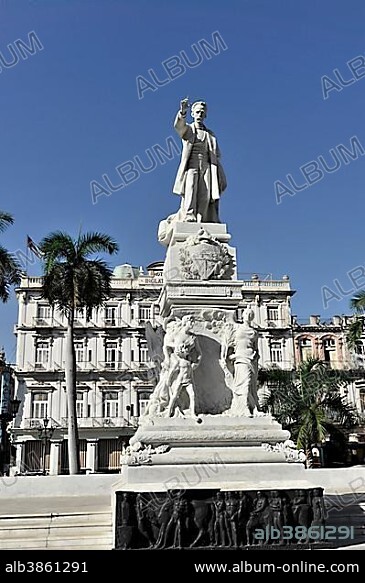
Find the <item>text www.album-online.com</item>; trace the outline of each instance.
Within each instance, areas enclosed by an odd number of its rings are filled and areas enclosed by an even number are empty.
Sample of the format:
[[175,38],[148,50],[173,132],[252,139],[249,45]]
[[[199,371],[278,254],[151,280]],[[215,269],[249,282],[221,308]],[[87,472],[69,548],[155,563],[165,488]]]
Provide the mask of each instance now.
[[360,567],[358,563],[333,563],[326,565],[322,563],[312,563],[308,561],[302,561],[290,563],[284,563],[280,565],[272,563],[262,563],[256,562],[252,563],[246,560],[238,563],[194,563],[195,573],[276,573],[274,572],[288,573],[360,573]]

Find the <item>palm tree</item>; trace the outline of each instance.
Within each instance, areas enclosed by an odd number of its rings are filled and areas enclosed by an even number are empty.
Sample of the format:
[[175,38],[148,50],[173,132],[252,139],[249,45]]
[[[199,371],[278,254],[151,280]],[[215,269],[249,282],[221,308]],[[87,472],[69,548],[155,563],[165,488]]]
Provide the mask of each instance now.
[[351,322],[347,331],[346,339],[348,346],[351,351],[355,351],[358,343],[362,335],[364,327],[364,322],[363,317],[365,310],[365,290],[361,290],[350,299],[350,304],[351,309],[356,313],[352,322]]
[[[2,246],[0,244],[0,300],[5,303],[9,298],[11,286],[19,284],[21,276],[21,269],[17,259]],[[0,232],[3,232],[8,226],[13,224],[14,220],[11,214],[1,211],[0,212]]]
[[311,358],[300,364],[296,371],[267,370],[261,373],[261,381],[270,382],[271,388],[264,396],[262,405],[263,409],[270,412],[273,416],[284,428],[289,430],[299,449],[303,449],[306,453],[308,466],[312,466],[312,445],[320,443],[329,435],[345,437],[345,430],[354,426],[357,419],[355,409],[347,403],[340,393],[341,387],[346,385],[346,372],[329,369],[326,364],[317,359]]
[[67,320],[65,355],[65,377],[68,407],[68,438],[69,474],[79,474],[78,435],[76,408],[76,363],[74,345],[74,324],[75,312],[85,309],[87,319],[91,318],[93,308],[99,307],[110,295],[110,284],[112,273],[106,262],[98,258],[90,259],[89,256],[99,252],[113,254],[118,251],[118,244],[107,235],[96,232],[80,234],[75,241],[66,233],[58,231],[50,234],[41,241],[40,248],[44,255],[43,297],[48,300],[51,306],[56,306],[65,316]]

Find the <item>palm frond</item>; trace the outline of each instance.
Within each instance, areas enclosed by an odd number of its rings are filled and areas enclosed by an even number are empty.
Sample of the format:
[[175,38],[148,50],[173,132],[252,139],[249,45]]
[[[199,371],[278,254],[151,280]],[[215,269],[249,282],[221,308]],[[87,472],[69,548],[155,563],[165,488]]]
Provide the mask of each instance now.
[[75,242],[67,233],[57,231],[44,238],[40,245],[41,249],[44,254],[44,272],[43,297],[49,301],[51,305],[56,305],[64,314],[68,315],[76,309],[86,309],[86,316],[90,319],[93,308],[100,306],[110,295],[110,286],[112,271],[103,259],[89,259],[88,256],[98,251],[113,253],[117,251],[117,245],[109,236],[98,233],[81,234]]
[[7,251],[4,247],[0,246],[0,300],[5,302],[9,299],[10,291],[10,287],[20,284],[21,274],[21,268],[19,263],[15,256]]
[[10,225],[14,223],[14,221],[13,216],[9,213],[0,210],[0,232],[2,232]]
[[309,359],[300,365],[296,371],[292,371],[286,375],[269,370],[261,377],[269,384],[264,392],[262,400],[262,408],[272,414],[275,419],[291,432],[292,439],[296,440],[299,448],[309,451],[312,445],[321,442],[336,426],[336,431],[343,431],[355,426],[357,419],[356,412],[341,395],[341,390],[349,380],[347,371],[338,371],[328,368],[327,364],[317,359]]
[[346,336],[346,341],[348,346],[350,350],[355,350],[358,342],[362,336],[363,330],[363,318],[356,317],[349,325]]
[[79,236],[76,246],[77,254],[81,256],[89,255],[89,254],[102,252],[107,253],[111,255],[115,253],[119,250],[119,246],[109,235],[96,232],[91,233],[87,233]]
[[365,290],[362,290],[358,292],[351,298],[350,303],[350,305],[351,309],[358,313],[363,313],[365,308]]
[[70,235],[61,231],[55,231],[44,237],[39,246],[43,254],[44,254],[43,259],[45,267],[45,273],[48,273],[56,262],[66,261],[70,263],[74,261],[76,255],[74,243]]

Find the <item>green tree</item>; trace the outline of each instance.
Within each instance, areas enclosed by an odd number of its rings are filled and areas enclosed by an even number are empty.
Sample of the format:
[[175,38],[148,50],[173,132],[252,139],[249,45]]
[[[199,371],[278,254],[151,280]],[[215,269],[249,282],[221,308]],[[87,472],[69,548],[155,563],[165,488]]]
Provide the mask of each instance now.
[[270,388],[264,394],[262,406],[264,410],[270,412],[277,421],[286,429],[290,431],[292,439],[297,442],[297,447],[304,450],[306,454],[308,467],[312,466],[312,446],[321,442],[329,435],[346,437],[346,431],[356,424],[357,418],[355,409],[346,402],[345,398],[341,396],[340,389],[347,384],[346,372],[329,369],[326,364],[317,359],[311,358],[300,364],[296,371],[286,371],[275,369],[261,371],[260,375],[261,383],[269,383]]
[[[19,263],[13,254],[0,245],[0,301],[5,302],[9,299],[10,291],[10,287],[11,287],[20,283],[21,273],[21,269]],[[0,232],[3,232],[8,226],[13,224],[14,220],[11,214],[1,211],[0,212]]]
[[351,298],[350,303],[351,308],[355,314],[354,318],[350,324],[347,331],[346,338],[347,343],[350,350],[356,351],[357,344],[361,337],[363,332],[364,324],[365,300],[365,290],[361,290]]
[[110,285],[112,272],[104,260],[97,257],[93,259],[89,257],[97,253],[107,253],[111,255],[118,251],[118,245],[110,236],[96,232],[80,235],[75,241],[66,233],[58,231],[50,234],[41,241],[40,248],[44,255],[43,296],[52,306],[56,306],[65,316],[67,320],[66,342],[65,349],[65,377],[68,407],[68,438],[69,474],[79,474],[78,432],[76,410],[76,362],[74,346],[74,321],[77,311],[85,309],[87,319],[91,318],[92,310],[101,306],[110,295]]

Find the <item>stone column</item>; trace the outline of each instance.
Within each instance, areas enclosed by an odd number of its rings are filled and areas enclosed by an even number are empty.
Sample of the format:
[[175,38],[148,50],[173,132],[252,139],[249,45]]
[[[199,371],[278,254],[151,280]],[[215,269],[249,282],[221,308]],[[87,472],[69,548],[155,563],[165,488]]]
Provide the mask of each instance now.
[[59,473],[60,460],[61,448],[62,440],[51,440],[50,447],[50,460],[49,475],[58,475]]
[[83,391],[83,413],[82,417],[85,418],[89,417],[88,416],[88,390],[84,390],[86,391]]
[[123,391],[121,388],[118,392],[118,418],[120,419],[124,417],[123,402]]
[[16,447],[16,462],[14,467],[13,468],[14,473],[20,473],[23,471],[25,450],[25,441],[19,441],[15,443]]
[[86,471],[96,472],[98,467],[98,439],[87,439],[86,466]]
[[98,420],[100,420],[103,416],[103,392],[99,386],[97,390],[95,401],[95,415]]

